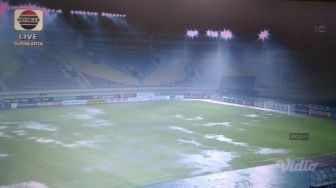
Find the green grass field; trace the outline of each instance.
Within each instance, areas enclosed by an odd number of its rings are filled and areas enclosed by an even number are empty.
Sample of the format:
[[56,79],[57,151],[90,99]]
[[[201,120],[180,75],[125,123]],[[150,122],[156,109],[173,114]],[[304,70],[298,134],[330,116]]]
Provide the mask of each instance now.
[[[100,105],[40,108],[0,111],[0,185],[15,185],[33,181],[43,184],[47,187],[91,187],[133,187],[233,169],[238,169],[273,163],[280,159],[324,156],[336,151],[336,123],[333,121],[315,118],[297,117],[251,109],[194,101],[168,101],[164,102],[123,103]],[[288,139],[291,132],[304,132],[310,134],[310,139],[306,141],[293,141]]]

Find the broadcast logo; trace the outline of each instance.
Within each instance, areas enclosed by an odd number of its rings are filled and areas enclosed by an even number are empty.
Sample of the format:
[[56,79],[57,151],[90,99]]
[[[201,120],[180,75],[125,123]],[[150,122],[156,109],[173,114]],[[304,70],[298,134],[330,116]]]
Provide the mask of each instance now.
[[40,10],[30,10],[16,9],[14,15],[14,26],[16,30],[23,31],[41,31],[43,28],[43,12]]

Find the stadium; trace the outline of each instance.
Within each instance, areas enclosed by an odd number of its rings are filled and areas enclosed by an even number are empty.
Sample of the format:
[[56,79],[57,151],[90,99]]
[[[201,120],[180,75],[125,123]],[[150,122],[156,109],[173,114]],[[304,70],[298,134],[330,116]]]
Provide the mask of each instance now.
[[201,2],[189,0],[184,2],[173,0],[169,3],[162,0],[114,1],[52,1],[28,0],[0,1],[0,188],[95,187],[201,188],[206,187],[226,188],[321,187],[336,187],[336,70],[334,49],[336,42],[335,31],[336,3],[319,1],[294,1],[234,0]]

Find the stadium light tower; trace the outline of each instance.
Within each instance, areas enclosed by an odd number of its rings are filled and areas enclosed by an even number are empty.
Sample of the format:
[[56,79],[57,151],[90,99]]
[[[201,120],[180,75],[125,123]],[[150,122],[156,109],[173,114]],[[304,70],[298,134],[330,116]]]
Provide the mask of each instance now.
[[186,35],[187,37],[193,39],[193,38],[197,38],[199,35],[199,31],[194,29],[195,30],[187,30]]
[[258,35],[258,39],[264,41],[268,39],[269,39],[270,35],[269,30],[263,29],[265,30],[260,31],[260,33]]
[[218,31],[211,30],[207,30],[206,35],[207,37],[212,38],[218,38],[219,34]]
[[101,16],[111,18],[126,18],[126,14],[112,13],[103,12],[102,11]]
[[220,31],[220,37],[223,39],[227,41],[232,39],[233,37],[233,36],[232,32],[228,29],[224,29],[223,31]]
[[89,16],[98,16],[98,12],[85,11],[79,10],[72,10],[71,9],[70,14],[74,15]]

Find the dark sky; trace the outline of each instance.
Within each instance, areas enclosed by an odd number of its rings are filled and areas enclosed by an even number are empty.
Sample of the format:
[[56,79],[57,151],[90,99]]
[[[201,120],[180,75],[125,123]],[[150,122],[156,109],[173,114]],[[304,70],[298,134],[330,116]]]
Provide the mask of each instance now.
[[328,25],[330,29],[334,29],[336,17],[336,2],[312,1],[267,0],[79,0],[39,0],[31,1],[21,0],[8,1],[12,3],[33,2],[40,3],[45,6],[52,8],[73,9],[99,11],[121,12],[127,14],[129,22],[133,24],[138,28],[148,32],[168,33],[185,31],[186,27],[191,27],[203,29],[212,28],[220,28],[227,27],[237,31],[248,32],[268,27],[278,31],[285,31],[290,29],[293,32],[311,31],[314,25]]
[[[127,22],[133,27],[144,33],[153,33],[180,34],[184,33],[187,28],[195,28],[204,32],[208,29],[220,29],[227,28],[231,29],[236,36],[243,36],[247,38],[255,38],[257,33],[263,29],[269,29],[272,35],[276,40],[285,43],[290,43],[290,46],[301,48],[308,46],[312,46],[311,50],[322,50],[327,51],[336,48],[336,1],[311,1],[275,0],[79,0],[36,0],[32,1],[22,0],[11,0],[10,4],[18,4],[26,2],[36,3],[49,8],[62,9],[68,12],[73,9],[79,10],[115,12],[127,14]],[[314,26],[326,26],[326,32],[322,33],[314,32]]]

